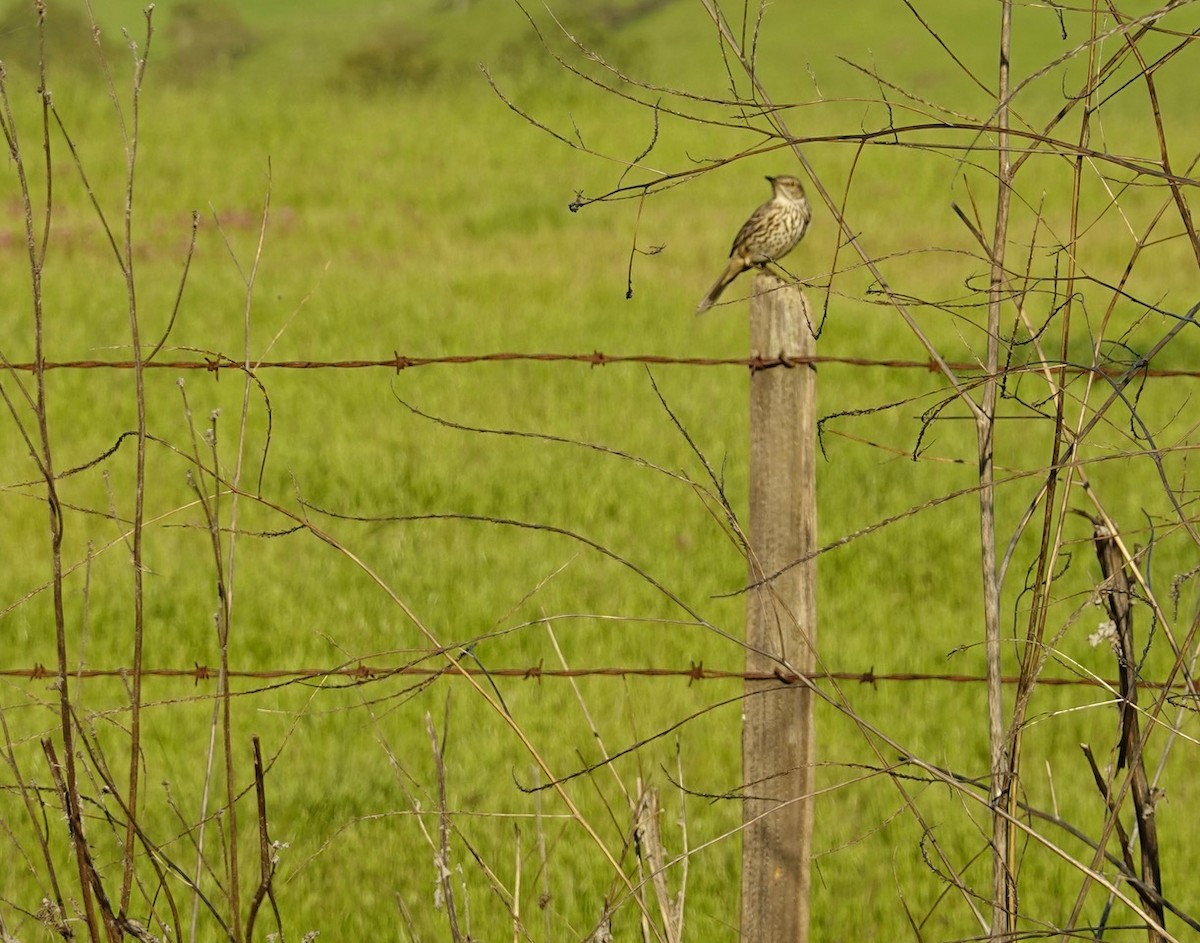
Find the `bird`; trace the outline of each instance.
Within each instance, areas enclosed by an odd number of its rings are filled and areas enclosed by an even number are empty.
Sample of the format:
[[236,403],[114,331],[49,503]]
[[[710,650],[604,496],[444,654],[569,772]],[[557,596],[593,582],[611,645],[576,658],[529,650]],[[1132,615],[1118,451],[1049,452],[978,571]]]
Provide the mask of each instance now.
[[702,314],[714,304],[728,284],[744,271],[755,266],[765,268],[768,263],[777,261],[791,251],[804,236],[810,220],[811,212],[801,181],[792,175],[766,176],[773,189],[773,197],[756,209],[739,231],[733,242],[728,263],[721,275],[697,306],[696,315]]

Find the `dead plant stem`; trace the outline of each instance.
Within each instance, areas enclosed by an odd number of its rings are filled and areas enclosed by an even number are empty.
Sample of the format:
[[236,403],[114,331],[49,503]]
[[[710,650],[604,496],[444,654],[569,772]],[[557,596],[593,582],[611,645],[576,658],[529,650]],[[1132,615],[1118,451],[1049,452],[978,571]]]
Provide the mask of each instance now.
[[1010,756],[1004,733],[999,574],[997,565],[994,472],[995,444],[994,440],[996,405],[999,391],[1000,332],[1012,175],[1008,135],[1012,0],[1002,0],[999,40],[999,68],[997,94],[997,203],[991,251],[987,324],[986,374],[980,407],[976,414],[979,462],[981,551],[987,674],[987,693],[992,815],[992,903],[991,940],[995,943],[1007,941],[1016,930],[1015,837],[1009,826],[1016,755]]

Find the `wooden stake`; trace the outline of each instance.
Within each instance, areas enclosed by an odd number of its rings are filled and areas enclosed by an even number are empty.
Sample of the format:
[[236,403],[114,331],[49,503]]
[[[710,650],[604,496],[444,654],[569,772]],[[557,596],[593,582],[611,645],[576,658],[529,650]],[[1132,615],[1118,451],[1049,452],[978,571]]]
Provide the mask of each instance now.
[[[743,777],[744,781],[741,940],[753,943],[804,943],[808,941],[814,745],[811,691],[805,683],[746,681],[743,723]],[[758,584],[816,548],[815,456],[816,370],[810,365],[765,369],[752,374],[750,386],[750,582]],[[814,669],[816,563],[809,560],[752,589],[748,597],[746,670],[752,672],[808,673]],[[800,289],[764,272],[756,276],[751,304],[751,356],[811,357],[815,349],[807,303]]]

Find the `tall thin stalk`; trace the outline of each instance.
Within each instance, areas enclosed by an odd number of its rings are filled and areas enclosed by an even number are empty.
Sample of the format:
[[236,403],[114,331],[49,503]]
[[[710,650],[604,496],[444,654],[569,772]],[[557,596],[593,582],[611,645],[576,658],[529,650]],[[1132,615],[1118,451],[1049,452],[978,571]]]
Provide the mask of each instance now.
[[153,30],[151,5],[145,10],[146,30],[144,48],[139,56],[133,43],[134,61],[129,124],[125,142],[126,160],[121,266],[126,292],[136,400],[136,444],[134,508],[131,532],[134,616],[134,640],[130,680],[131,692],[130,746],[127,803],[128,810],[120,903],[121,914],[128,912],[134,877],[141,753],[142,678],[144,643],[144,527],[145,471],[147,435],[145,391],[145,366],[143,362],[134,267],[133,224],[139,121],[139,101]]
[[[51,578],[56,650],[56,683],[63,750],[61,769],[51,769],[55,779],[62,775],[64,802],[79,879],[79,891],[90,940],[100,940],[99,918],[93,893],[94,870],[84,834],[79,795],[71,701],[63,585],[62,547],[64,534],[64,518],[57,490],[47,406],[44,308],[42,279],[48,247],[53,205],[53,165],[49,131],[51,107],[45,61],[45,4],[39,0],[34,6],[38,18],[39,68],[38,93],[41,99],[45,187],[42,233],[39,239],[36,225],[32,191],[3,70],[0,66],[0,104],[3,108],[3,119],[0,123],[18,181],[28,259],[34,339],[34,393],[32,399],[22,385],[21,389],[34,414],[37,425],[37,442],[26,435],[25,441],[45,485],[52,573]],[[111,938],[116,932],[106,914],[105,925]],[[4,398],[12,412],[14,407],[6,393]]]
[[1005,252],[1008,230],[1012,169],[1009,151],[1009,81],[1011,38],[1011,0],[1002,0],[1000,34],[996,121],[998,146],[997,203],[991,251],[987,324],[986,374],[980,410],[975,413],[978,444],[981,553],[987,672],[987,691],[992,817],[993,902],[990,938],[998,943],[1014,934],[1017,909],[1014,863],[1015,835],[1011,830],[1008,806],[1013,781],[1004,728],[1000,628],[1000,591],[996,547],[994,467],[994,436],[996,407],[999,391],[1001,305],[1005,287]]

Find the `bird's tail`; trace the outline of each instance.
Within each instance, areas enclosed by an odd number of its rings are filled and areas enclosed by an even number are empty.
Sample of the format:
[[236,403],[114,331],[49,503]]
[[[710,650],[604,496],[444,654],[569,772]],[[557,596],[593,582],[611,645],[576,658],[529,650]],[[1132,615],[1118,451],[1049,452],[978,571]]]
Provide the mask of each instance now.
[[711,307],[718,299],[724,290],[746,267],[741,259],[735,257],[730,259],[729,263],[725,269],[706,295],[697,306],[696,315],[701,315]]

